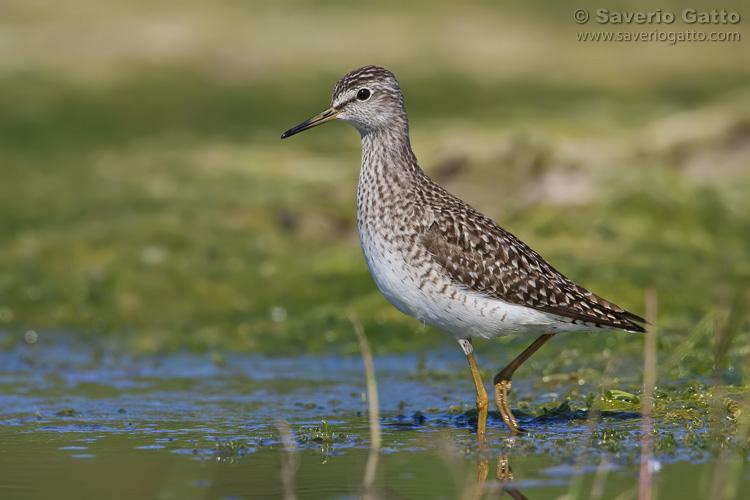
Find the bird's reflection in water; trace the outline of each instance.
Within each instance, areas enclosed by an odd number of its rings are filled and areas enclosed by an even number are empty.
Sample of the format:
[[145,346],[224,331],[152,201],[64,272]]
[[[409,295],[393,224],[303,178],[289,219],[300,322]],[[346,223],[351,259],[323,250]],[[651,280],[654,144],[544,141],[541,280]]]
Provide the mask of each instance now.
[[489,495],[483,498],[502,498],[506,493],[511,498],[517,500],[526,500],[526,497],[517,489],[513,483],[513,473],[510,464],[510,457],[507,455],[499,455],[497,459],[496,470],[496,480],[488,483],[488,479],[491,466],[490,459],[480,460],[477,465],[477,481],[472,495],[468,497],[474,500],[480,500],[486,492]]
[[[513,483],[514,476],[510,464],[510,455],[502,454],[497,457],[494,479],[488,480],[493,462],[489,459],[478,460],[476,482],[473,477],[467,479],[468,481],[459,497],[463,500],[484,500],[508,498],[516,500],[527,500],[527,498]],[[365,480],[357,497],[361,500],[408,500],[409,496],[391,487],[376,486]],[[377,463],[373,464],[372,460],[377,461],[377,453],[370,454],[367,468],[377,467]],[[487,456],[485,449],[486,442],[479,442],[480,456]],[[453,467],[459,463],[451,461]]]

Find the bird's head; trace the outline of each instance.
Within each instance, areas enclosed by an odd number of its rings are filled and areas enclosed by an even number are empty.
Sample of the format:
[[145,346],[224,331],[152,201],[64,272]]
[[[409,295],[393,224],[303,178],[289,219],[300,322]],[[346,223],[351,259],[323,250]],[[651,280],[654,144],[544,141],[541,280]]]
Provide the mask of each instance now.
[[395,127],[407,127],[407,121],[402,93],[397,81],[391,72],[379,66],[365,66],[349,73],[339,80],[333,90],[331,105],[328,109],[285,132],[281,137],[283,139],[326,122],[338,119],[353,125],[363,136],[374,131]]

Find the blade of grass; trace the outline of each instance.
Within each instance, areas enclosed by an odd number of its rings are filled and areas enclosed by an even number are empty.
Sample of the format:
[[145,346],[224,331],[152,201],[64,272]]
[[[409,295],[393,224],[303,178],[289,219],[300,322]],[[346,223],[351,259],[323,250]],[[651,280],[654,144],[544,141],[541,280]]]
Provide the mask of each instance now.
[[[711,488],[711,498],[718,498],[724,500],[731,500],[738,497],[738,485],[741,480],[742,467],[745,462],[746,448],[747,444],[750,439],[750,391],[745,383],[744,392],[739,402],[739,416],[734,424],[735,444],[722,450],[717,458],[713,473],[713,478]],[[719,427],[725,420],[725,408],[728,391],[718,374],[719,369],[748,316],[750,309],[750,299],[745,292],[736,298],[733,305],[725,306],[726,313],[718,314],[715,326],[716,351],[712,410],[714,414],[714,420]],[[745,358],[745,373],[750,369],[750,357]]]
[[369,344],[360,321],[354,313],[350,313],[349,318],[358,339],[365,368],[367,386],[368,406],[370,429],[370,449],[363,482],[363,498],[369,498],[374,482],[379,460],[379,452],[381,445],[381,431],[379,422],[380,418],[379,411],[379,403],[373,358]]
[[278,429],[283,446],[281,457],[281,474],[285,500],[296,500],[295,485],[295,475],[298,465],[296,453],[296,445],[289,424],[284,420],[280,420],[275,423],[276,428]]
[[644,347],[644,367],[642,401],[642,412],[643,416],[641,428],[641,457],[639,481],[639,500],[650,500],[653,496],[653,488],[652,475],[654,468],[654,461],[653,450],[654,446],[653,425],[653,395],[656,382],[656,323],[657,297],[655,289],[646,290],[645,301],[646,318],[650,325],[646,328]]

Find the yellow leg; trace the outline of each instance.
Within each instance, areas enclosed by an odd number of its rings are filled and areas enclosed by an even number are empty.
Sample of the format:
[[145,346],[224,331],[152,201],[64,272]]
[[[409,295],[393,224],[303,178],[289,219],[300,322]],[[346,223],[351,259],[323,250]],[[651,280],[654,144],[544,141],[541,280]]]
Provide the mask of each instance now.
[[484,440],[486,435],[486,428],[488,411],[489,399],[478,369],[473,353],[473,349],[471,345],[471,340],[459,340],[459,342],[467,357],[469,364],[473,380],[476,388],[477,396],[478,421],[477,426],[477,436],[479,440]]
[[495,401],[498,409],[505,423],[513,435],[527,432],[518,425],[518,424],[510,409],[508,394],[511,388],[511,378],[514,372],[535,352],[543,345],[552,338],[553,334],[545,334],[536,339],[533,343],[500,372],[496,375],[494,379]]

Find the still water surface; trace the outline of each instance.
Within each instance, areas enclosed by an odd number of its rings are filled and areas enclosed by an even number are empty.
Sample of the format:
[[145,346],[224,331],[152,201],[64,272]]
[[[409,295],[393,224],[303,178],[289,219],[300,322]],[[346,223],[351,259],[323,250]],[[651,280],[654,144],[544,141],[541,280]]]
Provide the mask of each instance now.
[[[365,381],[362,358],[342,356],[281,358],[236,354],[217,360],[208,355],[178,354],[133,357],[119,354],[116,346],[83,347],[65,342],[25,344],[0,353],[0,499],[7,499],[235,499],[258,498],[355,498],[360,491],[369,454],[369,427],[363,396]],[[558,498],[567,494],[580,498],[635,498],[640,456],[640,416],[634,412],[606,413],[599,422],[588,422],[584,411],[576,418],[525,419],[521,424],[536,431],[528,437],[510,438],[498,420],[492,421],[486,446],[479,446],[472,435],[471,414],[473,387],[460,352],[441,348],[420,359],[416,354],[375,357],[382,418],[383,442],[375,483],[376,493],[385,498],[470,498],[479,462],[489,459],[490,475],[483,492],[490,499],[511,492],[514,498]],[[735,498],[750,498],[750,468],[742,460],[720,465],[712,455],[679,444],[672,452],[656,457],[654,488],[661,498],[709,498],[719,476],[737,477]],[[518,391],[540,403],[557,395],[519,376]],[[294,450],[288,452],[282,444],[277,422],[286,421],[294,436]],[[502,484],[494,480],[498,460],[511,466],[513,482]]]

